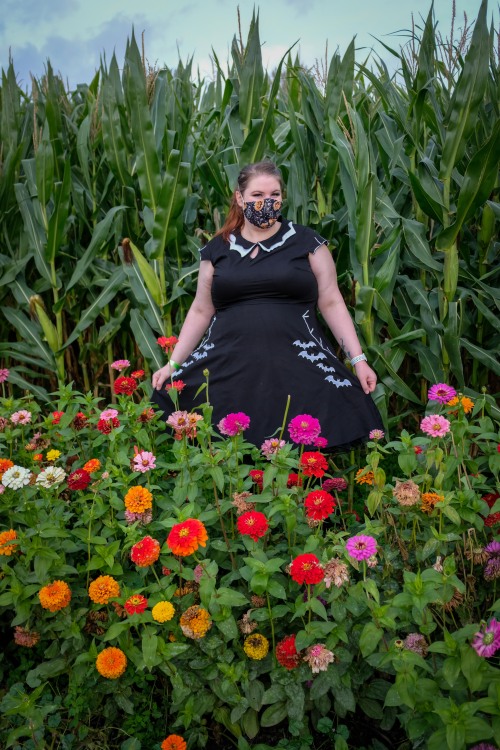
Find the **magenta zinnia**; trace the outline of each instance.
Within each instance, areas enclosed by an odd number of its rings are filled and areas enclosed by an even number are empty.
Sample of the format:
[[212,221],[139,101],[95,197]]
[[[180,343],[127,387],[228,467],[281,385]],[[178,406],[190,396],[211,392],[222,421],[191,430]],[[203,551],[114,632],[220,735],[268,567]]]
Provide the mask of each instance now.
[[346,550],[351,557],[359,561],[366,560],[377,553],[377,544],[374,537],[366,535],[357,535],[349,539],[346,544]]
[[433,437],[441,437],[447,434],[450,429],[450,421],[440,415],[431,415],[424,418],[421,422],[420,429],[427,434]]
[[217,426],[221,434],[231,437],[233,437],[239,434],[248,428],[250,424],[250,419],[244,412],[239,412],[235,413],[230,413],[219,422]]
[[310,415],[306,414],[302,414],[293,418],[288,425],[290,436],[293,442],[304,445],[313,444],[320,434],[321,428],[319,421]]
[[446,403],[452,399],[457,395],[456,390],[452,387],[448,385],[443,383],[433,385],[428,392],[428,399],[431,401],[436,401],[442,404]]
[[472,646],[476,651],[479,656],[487,658],[493,656],[500,647],[500,623],[495,619],[491,619],[488,625],[484,624],[482,630],[475,634]]

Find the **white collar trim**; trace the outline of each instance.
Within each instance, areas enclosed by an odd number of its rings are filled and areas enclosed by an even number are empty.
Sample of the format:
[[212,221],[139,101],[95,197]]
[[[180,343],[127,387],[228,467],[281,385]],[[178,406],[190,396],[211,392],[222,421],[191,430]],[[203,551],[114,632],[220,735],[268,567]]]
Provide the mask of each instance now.
[[269,252],[283,245],[287,239],[296,234],[296,231],[291,220],[288,224],[289,229],[284,233],[281,240],[268,247],[267,247],[261,242],[257,242],[247,248],[236,242],[236,238],[234,234],[229,234],[230,250],[235,250],[239,253],[241,257],[244,257],[252,251],[257,244],[264,252]]

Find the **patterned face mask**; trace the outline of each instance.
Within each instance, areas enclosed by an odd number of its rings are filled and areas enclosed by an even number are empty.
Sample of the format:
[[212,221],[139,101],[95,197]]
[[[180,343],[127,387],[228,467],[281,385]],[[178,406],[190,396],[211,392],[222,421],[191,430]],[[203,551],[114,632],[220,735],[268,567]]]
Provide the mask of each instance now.
[[268,228],[274,225],[280,215],[282,205],[282,201],[271,198],[267,198],[254,201],[245,202],[243,212],[247,220],[254,225],[260,228]]

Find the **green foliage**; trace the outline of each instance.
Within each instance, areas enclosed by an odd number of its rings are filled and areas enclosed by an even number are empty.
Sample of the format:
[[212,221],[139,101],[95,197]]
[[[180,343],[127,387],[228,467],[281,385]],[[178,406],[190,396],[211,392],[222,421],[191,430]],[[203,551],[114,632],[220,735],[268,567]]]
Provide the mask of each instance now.
[[[157,748],[168,734],[181,734],[192,749],[227,742],[239,748],[309,747],[384,748],[387,741],[462,750],[477,742],[500,740],[500,673],[494,659],[479,654],[478,636],[500,609],[492,583],[498,573],[491,563],[496,553],[483,550],[497,529],[500,427],[486,396],[472,405],[460,396],[456,404],[429,402],[427,412],[447,417],[451,428],[442,438],[402,431],[393,441],[371,440],[356,456],[330,456],[328,472],[316,476],[300,469],[301,447],[289,443],[267,459],[240,434],[223,440],[208,423],[209,406],[195,436],[175,435],[147,410],[147,399],[120,395],[114,427],[103,431],[102,400],[66,386],[55,394],[52,414],[32,399],[0,399],[0,456],[31,472],[31,480],[16,488],[5,472],[0,504],[1,529],[0,626],[5,647],[1,666],[0,731],[6,748]],[[336,501],[336,511],[317,524],[310,521],[304,499],[331,477],[345,478],[346,490],[329,489]],[[209,538],[184,557],[166,541],[173,527],[189,518],[200,519]],[[303,553],[313,553],[324,568],[323,581],[299,585],[287,565]],[[119,648],[128,660],[123,674],[104,677],[96,668],[96,658],[108,647]],[[152,492],[152,518],[126,515],[126,494],[134,486]],[[240,532],[241,512],[253,508],[265,515],[269,528],[256,540]],[[147,535],[160,543],[159,559],[143,566],[133,563],[130,549]],[[39,592],[54,580],[69,584],[72,599],[48,611]],[[348,552],[346,540],[361,534],[376,538],[377,555],[359,560]],[[100,576],[114,577],[120,593],[104,602],[89,593],[89,585]],[[156,466],[145,472],[133,471],[134,451],[152,451]],[[195,604],[205,610],[210,628],[200,630],[187,616]],[[98,459],[80,490],[74,486],[74,475],[91,459]],[[160,601],[171,602],[176,612],[163,623],[152,611]],[[295,658],[283,667],[283,639],[295,635]],[[128,599],[139,594],[147,599],[145,611],[127,614]],[[61,470],[60,481],[44,482],[42,472],[51,466]],[[32,418],[23,425],[10,417],[25,408]],[[311,661],[318,647],[332,657]],[[263,470],[261,483],[249,473],[252,467]],[[299,474],[300,482],[289,482],[289,472]]]

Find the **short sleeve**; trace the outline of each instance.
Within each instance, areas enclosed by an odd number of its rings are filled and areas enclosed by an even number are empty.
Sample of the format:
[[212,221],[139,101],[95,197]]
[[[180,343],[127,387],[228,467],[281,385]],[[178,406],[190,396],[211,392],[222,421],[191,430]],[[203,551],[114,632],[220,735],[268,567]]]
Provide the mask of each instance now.
[[199,250],[201,260],[210,260],[214,266],[223,249],[224,243],[221,235],[216,235],[218,236],[213,237],[210,241]]
[[308,254],[313,254],[323,245],[329,246],[329,241],[323,237],[318,233],[314,230],[307,227],[305,227],[305,249]]

